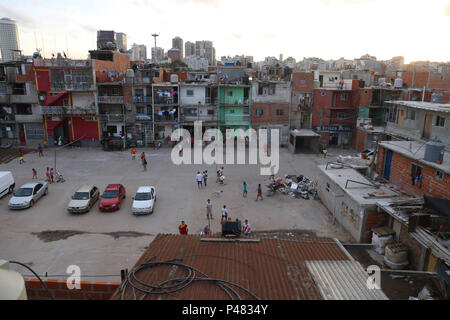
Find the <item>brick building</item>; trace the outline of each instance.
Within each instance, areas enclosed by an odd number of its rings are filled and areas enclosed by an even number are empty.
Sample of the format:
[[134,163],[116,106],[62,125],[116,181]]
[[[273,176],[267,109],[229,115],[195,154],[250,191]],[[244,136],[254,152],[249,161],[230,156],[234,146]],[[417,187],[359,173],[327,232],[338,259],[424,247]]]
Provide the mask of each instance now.
[[[400,188],[410,194],[421,196],[426,195],[443,199],[450,199],[450,154],[445,151],[443,162],[440,164],[424,160],[426,148],[423,143],[408,141],[385,141],[380,143],[379,150],[377,157],[377,163],[376,172],[392,184],[399,186]],[[412,180],[418,171],[420,175],[419,179]]]
[[292,76],[291,83],[292,88],[291,93],[290,127],[292,129],[311,129],[312,122],[312,117],[311,115],[313,103],[314,79],[314,73],[294,72]]

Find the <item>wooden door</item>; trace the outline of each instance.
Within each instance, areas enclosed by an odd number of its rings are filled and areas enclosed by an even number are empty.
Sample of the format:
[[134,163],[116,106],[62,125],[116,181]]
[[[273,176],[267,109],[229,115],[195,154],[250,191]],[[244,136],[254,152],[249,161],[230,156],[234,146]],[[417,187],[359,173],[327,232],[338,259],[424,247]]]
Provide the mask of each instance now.
[[428,139],[430,139],[430,135],[432,122],[433,116],[432,114],[426,114],[423,133],[423,138]]

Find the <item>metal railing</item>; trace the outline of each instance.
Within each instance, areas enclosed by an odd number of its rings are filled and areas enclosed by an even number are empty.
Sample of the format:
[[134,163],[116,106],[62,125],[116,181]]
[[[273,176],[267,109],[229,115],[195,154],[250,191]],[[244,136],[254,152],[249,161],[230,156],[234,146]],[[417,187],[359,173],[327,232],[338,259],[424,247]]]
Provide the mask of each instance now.
[[84,108],[76,107],[74,108],[62,106],[42,106],[41,108],[43,116],[44,115],[94,115],[97,113],[95,108]]
[[151,103],[152,101],[152,97],[150,96],[134,96],[133,98],[133,102],[134,104],[139,103]]
[[90,83],[87,82],[83,83],[73,83],[69,84],[63,83],[52,83],[50,88],[54,91],[94,91],[95,87],[93,83]]
[[173,96],[175,97],[155,97],[154,100],[154,104],[157,105],[177,105],[178,103],[178,96]]
[[123,114],[101,114],[100,116],[100,120],[103,122],[124,122],[127,120],[127,116]]
[[122,96],[98,96],[98,103],[118,104],[123,104],[124,102],[124,97]]
[[155,122],[178,122],[178,116],[176,115],[163,115],[155,114]]
[[69,60],[63,59],[65,60],[51,59],[34,59],[33,63],[35,67],[36,66],[47,66],[68,67],[91,67],[92,65],[91,60]]
[[220,104],[223,105],[232,105],[230,106],[237,105],[249,105],[249,99],[227,99],[223,98],[220,100]]
[[181,121],[217,121],[218,117],[217,118],[217,114],[211,115],[195,115],[185,114],[181,114]]
[[206,97],[205,100],[205,104],[209,104],[216,105],[218,103],[218,99],[217,97],[213,98],[209,97]]
[[243,122],[248,123],[250,120],[250,115],[224,115],[226,116],[221,116],[219,119],[220,122]]

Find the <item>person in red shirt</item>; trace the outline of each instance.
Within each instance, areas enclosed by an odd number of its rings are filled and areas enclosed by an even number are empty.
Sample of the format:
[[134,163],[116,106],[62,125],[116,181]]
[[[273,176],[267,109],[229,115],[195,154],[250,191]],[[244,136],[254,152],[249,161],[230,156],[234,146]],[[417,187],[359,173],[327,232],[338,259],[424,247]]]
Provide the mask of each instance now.
[[25,162],[24,159],[24,155],[22,151],[20,151],[19,154],[19,164],[21,164]]
[[33,168],[32,170],[33,174],[33,178],[31,179],[37,179],[37,171]]
[[132,159],[135,160],[137,151],[136,148],[132,147],[134,148],[131,149]]
[[188,233],[188,226],[184,223],[186,222],[182,221],[180,226],[179,227],[179,231],[181,235],[187,235]]

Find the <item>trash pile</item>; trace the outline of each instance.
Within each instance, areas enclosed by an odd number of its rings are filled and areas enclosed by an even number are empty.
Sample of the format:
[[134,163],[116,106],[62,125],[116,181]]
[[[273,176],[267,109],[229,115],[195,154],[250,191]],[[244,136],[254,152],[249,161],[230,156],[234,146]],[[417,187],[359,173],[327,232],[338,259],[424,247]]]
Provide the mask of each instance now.
[[272,193],[278,192],[282,194],[290,196],[297,199],[301,198],[309,200],[311,196],[315,198],[317,194],[316,183],[313,181],[302,175],[297,176],[293,175],[287,175],[282,179],[275,179],[271,184],[267,186],[270,192],[268,196]]

